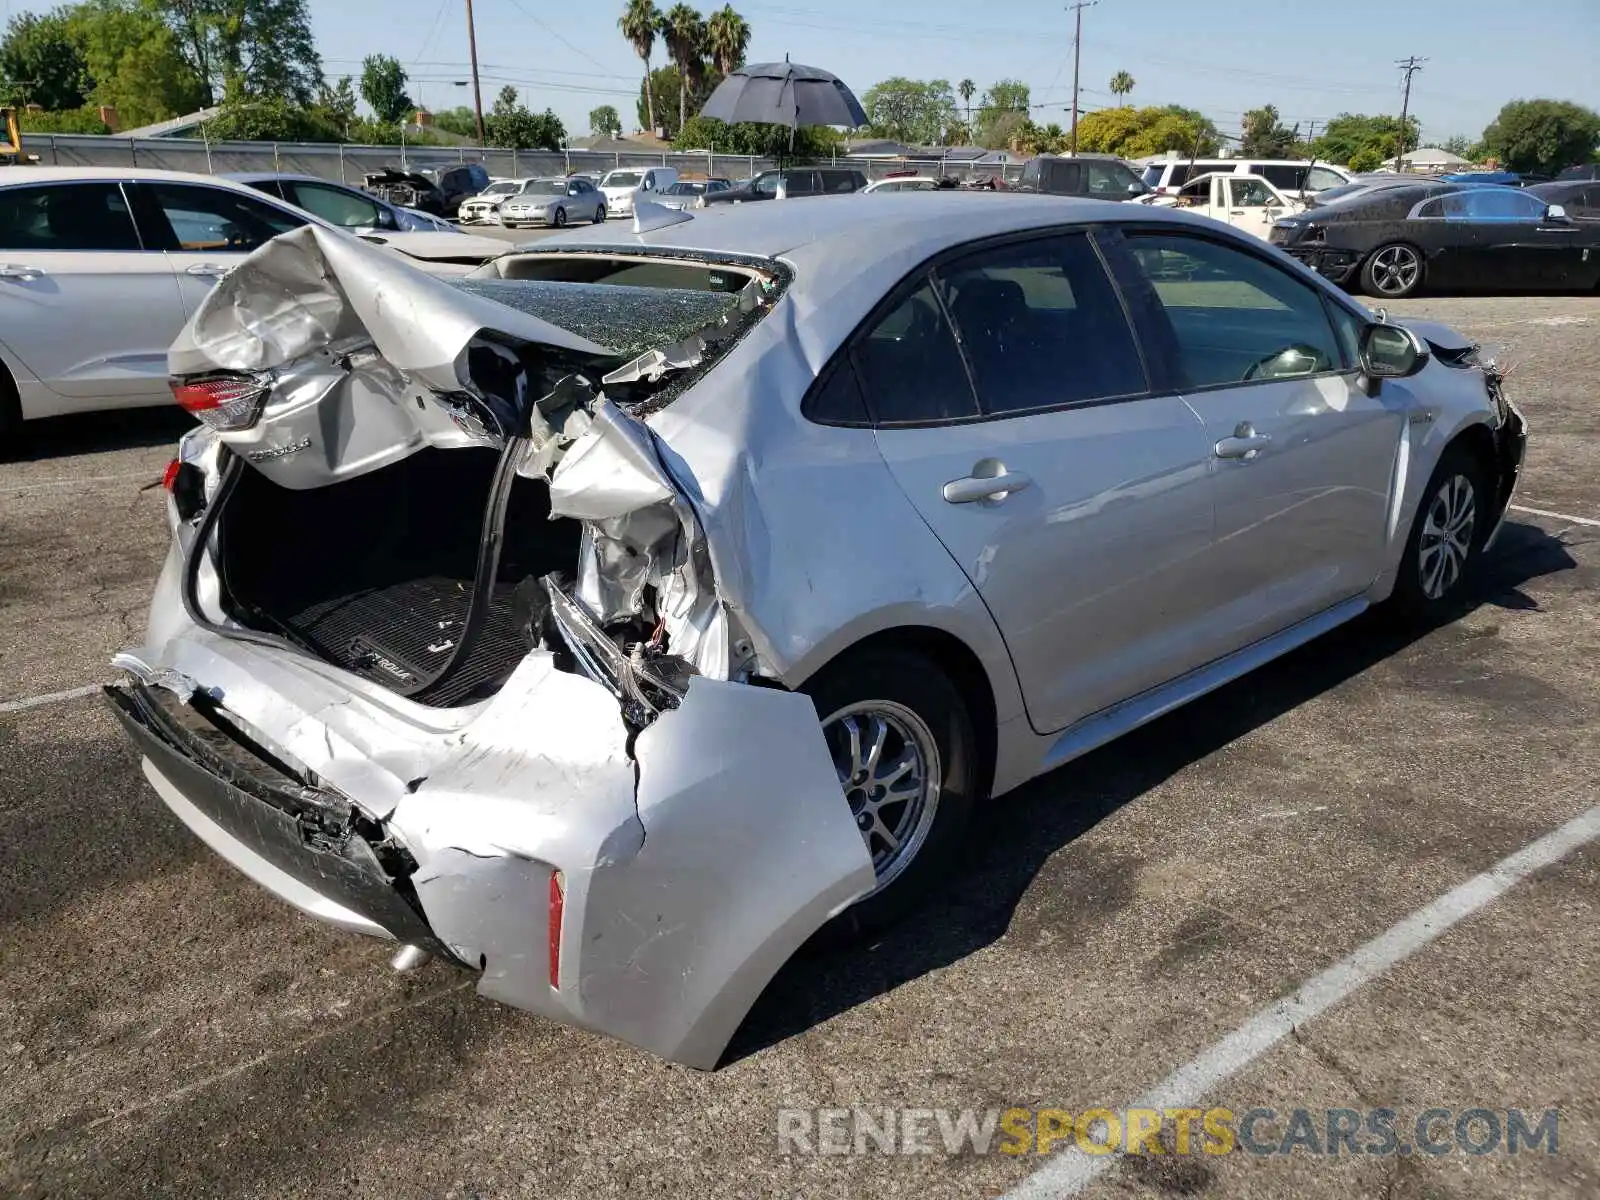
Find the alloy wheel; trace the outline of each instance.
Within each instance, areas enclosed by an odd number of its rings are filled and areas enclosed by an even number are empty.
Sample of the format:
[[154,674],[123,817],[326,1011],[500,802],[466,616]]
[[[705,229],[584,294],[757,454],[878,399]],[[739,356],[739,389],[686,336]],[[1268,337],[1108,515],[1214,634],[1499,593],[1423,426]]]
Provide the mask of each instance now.
[[1419,582],[1424,596],[1431,600],[1437,600],[1444,596],[1461,578],[1471,552],[1476,523],[1476,496],[1472,482],[1466,475],[1457,473],[1446,479],[1430,499],[1418,545]]
[[1372,262],[1371,274],[1376,290],[1385,295],[1402,296],[1408,293],[1416,286],[1421,270],[1421,263],[1416,253],[1407,246],[1395,245],[1379,250]]
[[873,863],[876,879],[872,895],[882,890],[911,863],[927,838],[937,811],[942,771],[937,743],[926,722],[909,708],[885,699],[857,702],[833,713],[823,721],[824,736],[852,814]]

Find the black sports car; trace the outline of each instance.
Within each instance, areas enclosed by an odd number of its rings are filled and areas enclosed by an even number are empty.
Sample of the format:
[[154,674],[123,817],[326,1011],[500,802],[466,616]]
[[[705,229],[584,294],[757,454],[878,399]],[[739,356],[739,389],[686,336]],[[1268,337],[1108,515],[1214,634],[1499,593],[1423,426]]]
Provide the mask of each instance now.
[[1547,291],[1588,289],[1600,284],[1600,222],[1575,219],[1549,198],[1539,194],[1546,184],[1529,190],[1425,181],[1364,192],[1275,222],[1270,241],[1341,286],[1391,300],[1413,295],[1423,288],[1495,291]]
[[1527,190],[1529,194],[1538,196],[1544,203],[1561,206],[1569,217],[1579,221],[1600,221],[1600,178],[1584,180],[1560,181],[1531,186]]

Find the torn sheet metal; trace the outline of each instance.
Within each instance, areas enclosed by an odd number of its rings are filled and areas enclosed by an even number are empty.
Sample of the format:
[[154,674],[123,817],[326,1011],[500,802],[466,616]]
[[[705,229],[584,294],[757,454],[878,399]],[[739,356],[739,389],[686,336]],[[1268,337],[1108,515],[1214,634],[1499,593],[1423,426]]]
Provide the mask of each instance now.
[[[432,929],[464,962],[482,962],[481,994],[616,1037],[702,1070],[714,1067],[739,1024],[776,971],[825,922],[874,886],[872,864],[841,795],[812,704],[805,696],[696,678],[678,709],[665,713],[637,738],[638,792],[625,805],[609,759],[588,754],[601,743],[590,714],[528,713],[562,756],[529,755],[514,774],[499,753],[481,755],[477,727],[459,763],[432,776],[396,812],[391,826],[411,843],[421,864],[413,881]],[[552,869],[561,872],[565,897],[559,948],[560,987],[550,987],[546,903]],[[625,740],[612,699],[584,680],[563,676],[613,708],[608,730],[620,761]],[[588,748],[568,764],[567,738],[580,738]],[[494,793],[505,798],[485,807],[481,798]]]

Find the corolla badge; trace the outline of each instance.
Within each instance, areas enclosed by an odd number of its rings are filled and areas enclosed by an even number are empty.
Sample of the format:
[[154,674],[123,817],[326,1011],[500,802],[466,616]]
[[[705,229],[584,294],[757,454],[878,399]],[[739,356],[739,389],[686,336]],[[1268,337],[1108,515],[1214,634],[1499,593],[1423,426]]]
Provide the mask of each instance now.
[[248,452],[247,457],[250,461],[258,463],[282,458],[308,448],[311,444],[311,438],[307,436],[298,441],[283,446],[267,448]]

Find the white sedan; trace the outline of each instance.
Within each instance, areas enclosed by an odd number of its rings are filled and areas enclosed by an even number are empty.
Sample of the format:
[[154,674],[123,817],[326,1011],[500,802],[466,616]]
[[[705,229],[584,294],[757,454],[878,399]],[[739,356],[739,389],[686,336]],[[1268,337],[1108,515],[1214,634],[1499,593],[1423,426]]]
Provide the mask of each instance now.
[[[218,279],[273,236],[310,224],[336,228],[329,221],[234,181],[179,172],[107,168],[28,168],[0,170],[0,453],[21,421],[75,412],[171,403],[166,364],[167,348]],[[362,235],[436,274],[462,274],[503,252],[504,242],[457,233],[380,231]]]

